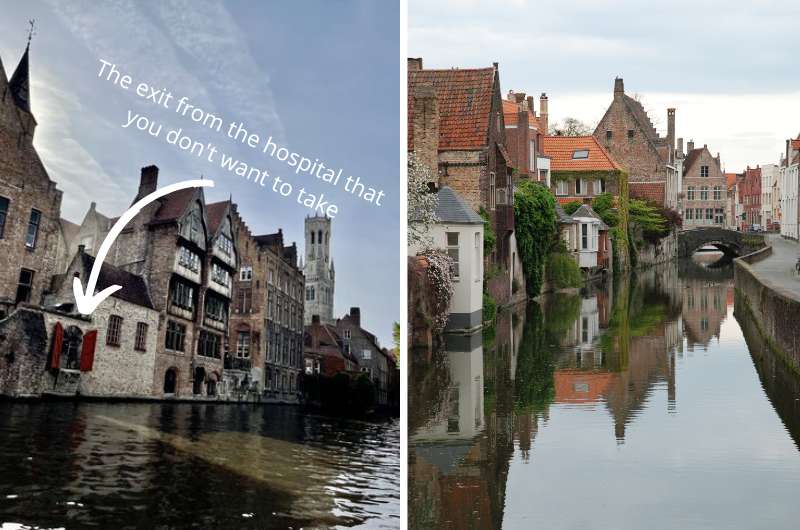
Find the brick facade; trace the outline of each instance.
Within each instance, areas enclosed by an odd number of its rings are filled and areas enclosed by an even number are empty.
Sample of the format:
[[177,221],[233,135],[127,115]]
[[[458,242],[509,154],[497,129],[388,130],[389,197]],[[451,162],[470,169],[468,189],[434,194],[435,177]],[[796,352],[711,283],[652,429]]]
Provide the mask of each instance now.
[[361,327],[361,319],[360,308],[352,307],[349,313],[336,321],[336,331],[342,338],[346,353],[351,354],[357,359],[359,368],[363,373],[367,373],[375,386],[377,397],[377,404],[381,406],[390,405],[391,384],[395,366],[394,361],[390,359],[388,351],[380,347],[374,334]]
[[724,227],[726,223],[727,179],[722,170],[719,155],[713,157],[705,144],[702,148],[694,149],[691,141],[690,148],[684,160],[682,185],[683,189],[683,228],[692,228],[698,226],[715,226]]

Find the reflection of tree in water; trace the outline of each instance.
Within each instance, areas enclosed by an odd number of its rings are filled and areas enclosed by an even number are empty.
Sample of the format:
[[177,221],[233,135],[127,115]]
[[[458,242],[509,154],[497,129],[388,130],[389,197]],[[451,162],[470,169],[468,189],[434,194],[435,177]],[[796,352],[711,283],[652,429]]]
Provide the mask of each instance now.
[[429,355],[425,352],[414,350],[411,354],[411,364],[408,377],[408,405],[407,424],[409,432],[416,430],[440,415],[447,409],[446,404],[448,392],[450,385],[450,376],[446,352],[439,350]]

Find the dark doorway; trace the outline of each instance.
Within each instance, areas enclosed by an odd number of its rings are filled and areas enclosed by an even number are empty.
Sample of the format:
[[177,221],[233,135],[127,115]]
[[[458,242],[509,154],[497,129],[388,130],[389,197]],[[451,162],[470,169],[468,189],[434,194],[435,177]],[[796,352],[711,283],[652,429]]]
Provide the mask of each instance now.
[[175,368],[169,368],[165,373],[163,390],[165,394],[175,394],[177,382],[177,374]]
[[194,395],[203,395],[203,384],[205,380],[206,375],[204,367],[197,367],[194,372],[193,391]]

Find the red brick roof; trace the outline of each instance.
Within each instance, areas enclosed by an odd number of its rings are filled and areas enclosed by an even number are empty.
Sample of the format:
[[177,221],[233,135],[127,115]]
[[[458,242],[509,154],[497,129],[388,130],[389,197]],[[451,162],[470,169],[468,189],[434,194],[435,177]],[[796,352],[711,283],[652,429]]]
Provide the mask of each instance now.
[[[478,69],[420,70],[408,72],[408,123],[412,124],[414,115],[413,102],[415,86],[432,85],[436,91],[439,113],[439,150],[475,150],[484,147],[488,140],[488,130],[494,87],[495,69],[491,67]],[[413,148],[413,127],[408,127],[408,149]]]
[[[612,171],[621,169],[608,153],[593,136],[543,136],[542,149],[551,159],[551,171],[567,170],[574,171]],[[573,153],[579,150],[589,150],[589,156],[585,159],[573,159]]]
[[[503,99],[502,103],[504,116],[504,122],[506,126],[511,125],[517,125],[519,120],[519,107],[517,103]],[[527,109],[528,117],[528,124],[540,129],[538,118],[534,116],[530,109]]]
[[730,187],[734,185],[736,181],[737,174],[735,173],[724,173],[724,175],[726,179],[726,183],[728,187]]
[[665,203],[665,182],[629,182],[629,197],[641,199],[663,206]]
[[209,233],[214,234],[216,233],[223,219],[229,205],[230,201],[226,200],[206,205],[209,228]]
[[174,192],[167,195],[161,199],[161,206],[156,212],[151,222],[156,223],[167,222],[176,220],[184,213],[195,194],[196,188],[185,188]]

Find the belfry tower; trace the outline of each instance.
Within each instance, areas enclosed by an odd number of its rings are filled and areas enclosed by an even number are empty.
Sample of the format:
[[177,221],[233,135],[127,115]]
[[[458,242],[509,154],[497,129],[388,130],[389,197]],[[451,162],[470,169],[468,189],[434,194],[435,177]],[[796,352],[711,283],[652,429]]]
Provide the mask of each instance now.
[[321,216],[305,217],[305,247],[303,271],[305,276],[306,282],[304,321],[306,325],[311,324],[313,315],[319,315],[321,322],[330,324],[334,323],[333,315],[335,274],[333,260],[330,253],[331,219],[326,216]]

